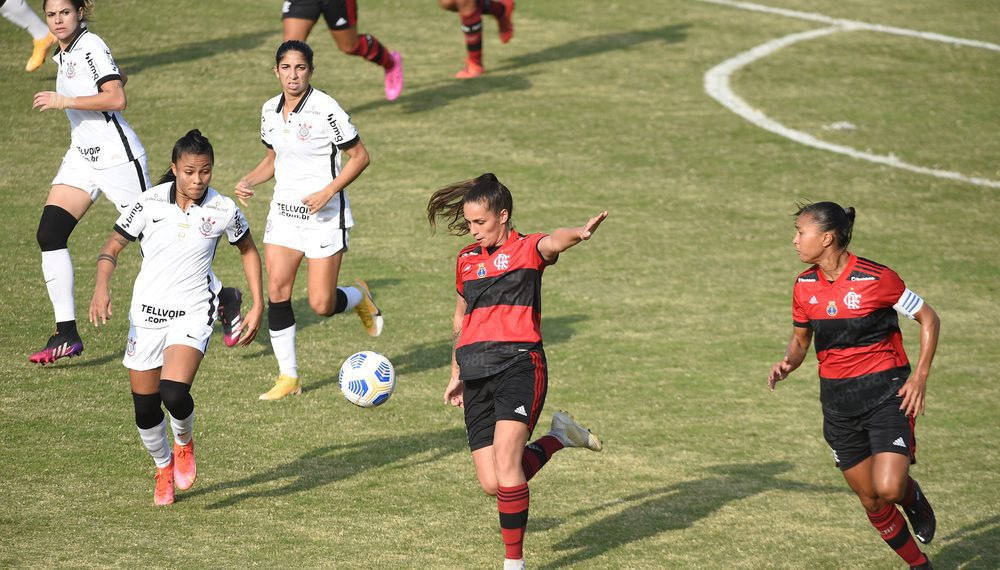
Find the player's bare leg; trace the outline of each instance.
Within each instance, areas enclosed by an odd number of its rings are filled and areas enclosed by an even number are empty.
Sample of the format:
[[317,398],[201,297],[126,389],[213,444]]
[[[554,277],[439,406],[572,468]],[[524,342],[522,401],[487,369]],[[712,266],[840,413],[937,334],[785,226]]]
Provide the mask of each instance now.
[[396,100],[403,88],[403,78],[402,57],[399,52],[391,51],[386,47],[374,36],[370,34],[359,35],[355,27],[351,27],[343,29],[330,30],[332,36],[339,49],[346,54],[361,57],[371,62],[381,66],[384,70],[385,93],[388,100]]
[[306,41],[315,23],[314,21],[308,19],[294,18],[283,18],[283,41],[293,40]]

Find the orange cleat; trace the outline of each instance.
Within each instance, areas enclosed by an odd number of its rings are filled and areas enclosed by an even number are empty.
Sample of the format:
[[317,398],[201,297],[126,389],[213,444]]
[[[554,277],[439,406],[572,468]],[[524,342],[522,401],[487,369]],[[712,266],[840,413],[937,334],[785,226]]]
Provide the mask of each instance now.
[[53,34],[49,33],[45,38],[33,41],[33,52],[25,67],[27,72],[31,72],[42,66],[45,60],[49,48],[56,43],[57,39]]
[[165,506],[174,503],[174,459],[172,456],[170,463],[167,467],[161,468],[157,468],[155,479],[156,484],[154,494],[154,504],[157,506]]
[[469,79],[477,77],[484,73],[484,68],[482,65],[470,60],[466,60],[465,67],[455,75],[456,78],[461,79]]
[[173,449],[174,459],[173,476],[175,485],[178,489],[185,490],[189,489],[195,481],[197,473],[194,450],[193,436],[186,445],[180,445],[175,442]]
[[497,18],[499,27],[499,34],[501,42],[507,44],[510,40],[514,33],[512,21],[512,16],[515,6],[515,0],[499,0],[505,7],[505,16]]

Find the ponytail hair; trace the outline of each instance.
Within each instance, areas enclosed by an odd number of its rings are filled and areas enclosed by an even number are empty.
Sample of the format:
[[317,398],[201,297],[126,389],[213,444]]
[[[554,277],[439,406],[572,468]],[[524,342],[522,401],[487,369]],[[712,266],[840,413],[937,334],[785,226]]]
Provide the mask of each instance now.
[[173,148],[171,162],[172,164],[161,177],[156,185],[175,181],[177,176],[173,173],[172,166],[178,162],[181,156],[187,154],[208,156],[214,164],[214,151],[212,146],[208,139],[197,129],[193,129],[177,140]]
[[450,233],[459,236],[469,234],[469,229],[464,214],[464,205],[468,203],[483,203],[491,213],[498,215],[505,209],[508,213],[507,226],[512,230],[513,200],[508,188],[499,181],[493,173],[485,173],[479,177],[455,183],[440,189],[433,193],[427,207],[427,217],[432,230],[436,229],[438,217],[445,219]]
[[823,232],[833,232],[838,249],[846,249],[851,240],[856,211],[853,207],[842,207],[835,202],[826,202],[800,204],[795,216],[797,217],[803,214],[809,214]]

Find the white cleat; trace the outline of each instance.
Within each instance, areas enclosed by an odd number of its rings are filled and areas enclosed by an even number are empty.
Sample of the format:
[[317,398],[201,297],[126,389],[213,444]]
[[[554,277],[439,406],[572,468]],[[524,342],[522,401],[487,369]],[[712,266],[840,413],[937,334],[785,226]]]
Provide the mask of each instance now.
[[526,568],[524,558],[520,559],[504,559],[504,570],[525,570]]
[[602,450],[603,445],[599,437],[588,429],[577,422],[567,413],[562,410],[553,415],[552,422],[552,426],[549,434],[555,437],[566,447],[580,447],[592,450],[598,452]]

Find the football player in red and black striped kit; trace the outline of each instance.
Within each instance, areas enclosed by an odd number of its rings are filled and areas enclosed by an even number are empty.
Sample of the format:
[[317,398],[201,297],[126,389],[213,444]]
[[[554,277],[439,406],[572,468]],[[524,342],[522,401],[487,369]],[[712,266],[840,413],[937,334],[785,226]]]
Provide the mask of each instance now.
[[524,568],[523,540],[528,518],[529,493],[527,483],[557,451],[565,447],[581,447],[600,452],[601,440],[563,411],[554,415],[550,432],[526,446],[542,410],[547,390],[548,374],[540,331],[541,279],[544,269],[556,262],[560,253],[592,236],[607,215],[606,210],[579,227],[557,229],[550,234],[519,234],[512,226],[513,203],[510,191],[489,172],[479,177],[443,188],[434,193],[428,205],[428,220],[434,228],[438,217],[448,220],[448,229],[456,235],[470,234],[477,240],[458,253],[456,272],[458,298],[454,315],[452,374],[444,393],[444,403],[463,408],[471,453],[478,480],[485,493],[496,496],[502,536],[505,544],[505,570]]
[[512,13],[515,7],[515,0],[439,0],[439,4],[442,9],[458,13],[467,51],[465,66],[456,74],[456,78],[463,79],[470,79],[483,74],[484,70],[482,58],[482,14],[486,13],[495,17],[498,23],[499,36],[502,43],[508,43],[513,35]]
[[[801,260],[812,266],[797,277],[793,294],[793,333],[783,358],[772,366],[768,380],[770,389],[800,366],[814,337],[819,365],[820,393],[824,417],[824,435],[849,486],[858,495],[870,521],[885,542],[913,568],[931,569],[931,560],[918,548],[897,505],[903,507],[918,540],[926,544],[933,540],[937,519],[918,483],[909,476],[909,465],[915,462],[914,420],[924,410],[926,384],[938,341],[940,322],[936,312],[905,284],[890,267],[856,256],[848,251],[856,211],[830,202],[818,202],[799,207],[794,244]],[[897,314],[901,314],[920,323],[920,355],[913,372],[904,349]]]

